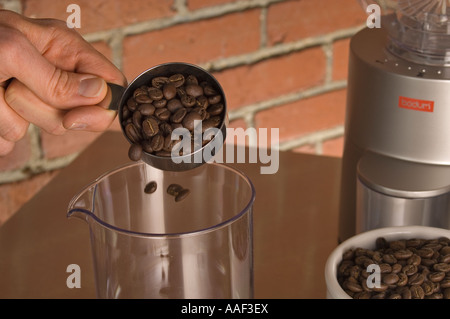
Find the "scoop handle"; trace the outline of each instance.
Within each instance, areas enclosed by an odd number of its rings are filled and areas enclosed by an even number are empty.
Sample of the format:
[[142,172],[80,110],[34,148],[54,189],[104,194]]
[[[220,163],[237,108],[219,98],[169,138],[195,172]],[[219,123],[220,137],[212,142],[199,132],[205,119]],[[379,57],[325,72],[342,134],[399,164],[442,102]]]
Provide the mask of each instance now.
[[113,110],[117,111],[121,108],[119,103],[126,89],[125,87],[112,83],[107,83],[111,91],[112,97],[111,96],[111,101],[108,107],[109,110]]

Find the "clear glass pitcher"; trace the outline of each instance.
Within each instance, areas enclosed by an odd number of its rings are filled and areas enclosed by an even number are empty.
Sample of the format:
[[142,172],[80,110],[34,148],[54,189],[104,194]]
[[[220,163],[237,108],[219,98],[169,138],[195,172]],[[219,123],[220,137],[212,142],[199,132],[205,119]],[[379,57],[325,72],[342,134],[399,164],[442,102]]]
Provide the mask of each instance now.
[[[252,210],[255,194],[253,183],[242,173],[223,164],[206,164],[192,170],[181,172],[161,171],[139,161],[126,165],[103,175],[71,200],[68,210],[68,217],[76,217],[86,221],[89,226],[97,294],[101,298],[253,298]],[[177,201],[174,193],[167,190],[172,183],[190,191],[186,197]],[[151,182],[156,182],[156,190],[151,194],[144,189]]]

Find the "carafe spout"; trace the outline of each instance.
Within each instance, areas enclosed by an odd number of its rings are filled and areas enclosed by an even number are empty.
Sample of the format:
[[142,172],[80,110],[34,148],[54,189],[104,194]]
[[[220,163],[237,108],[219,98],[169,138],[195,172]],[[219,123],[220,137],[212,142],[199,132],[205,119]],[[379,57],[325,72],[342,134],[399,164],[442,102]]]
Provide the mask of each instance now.
[[88,187],[74,197],[72,199],[69,204],[67,211],[67,217],[70,218],[74,217],[82,220],[87,221],[88,217],[92,215],[93,207],[93,203],[95,191],[97,184]]

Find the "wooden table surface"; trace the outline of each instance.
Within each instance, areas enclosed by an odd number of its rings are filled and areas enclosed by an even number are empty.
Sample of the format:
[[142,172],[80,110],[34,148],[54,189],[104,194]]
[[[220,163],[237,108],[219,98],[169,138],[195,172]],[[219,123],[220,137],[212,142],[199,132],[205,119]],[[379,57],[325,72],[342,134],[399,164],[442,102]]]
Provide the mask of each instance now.
[[[254,208],[254,264],[255,298],[293,299],[326,298],[324,268],[327,257],[337,245],[338,221],[338,204],[341,160],[337,158],[287,152],[279,152],[279,169],[276,174],[260,175],[261,163],[227,164],[242,170],[252,181],[256,190],[256,198]],[[0,227],[0,298],[96,298],[88,226],[82,221],[66,218],[67,206],[72,197],[90,182],[102,174],[129,161],[127,155],[128,145],[121,132],[109,132],[103,134],[27,203],[11,218]],[[81,271],[81,288],[68,288],[65,281],[69,275],[66,270],[69,264],[79,264]]]

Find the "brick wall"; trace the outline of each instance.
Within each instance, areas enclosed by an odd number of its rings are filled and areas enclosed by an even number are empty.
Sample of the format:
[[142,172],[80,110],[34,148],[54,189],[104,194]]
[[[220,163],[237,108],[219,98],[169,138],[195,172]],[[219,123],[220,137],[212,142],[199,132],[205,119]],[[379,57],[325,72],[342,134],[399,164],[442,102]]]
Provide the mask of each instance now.
[[[281,149],[332,156],[342,156],[348,50],[349,38],[363,26],[367,17],[356,0],[57,0],[0,0],[0,7],[16,11],[30,17],[67,19],[69,15],[66,11],[68,4],[75,3],[81,7],[81,28],[77,30],[101,52],[118,66],[130,80],[149,67],[168,61],[182,61],[197,64],[213,72],[226,91],[231,127],[279,128]],[[75,132],[60,136],[53,136],[31,125],[28,135],[18,143],[11,154],[0,159],[0,224],[12,214],[100,134],[96,133]],[[118,124],[114,123],[111,129],[118,130]]]

